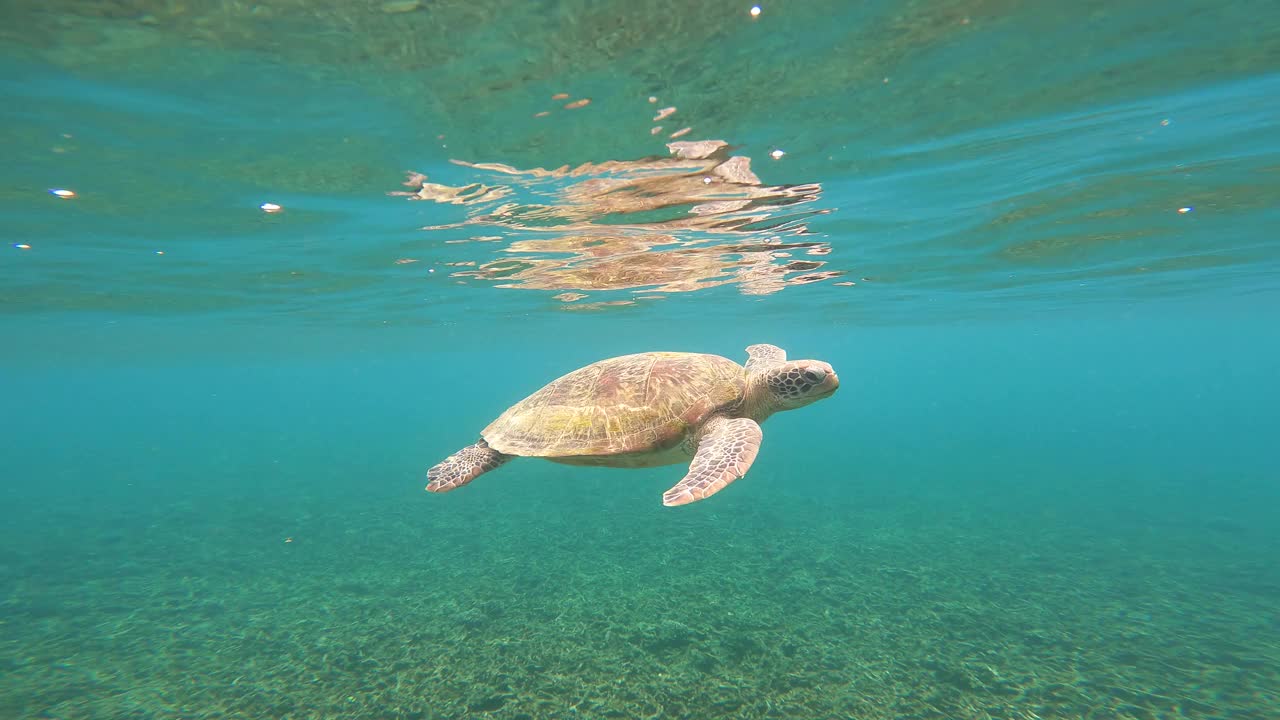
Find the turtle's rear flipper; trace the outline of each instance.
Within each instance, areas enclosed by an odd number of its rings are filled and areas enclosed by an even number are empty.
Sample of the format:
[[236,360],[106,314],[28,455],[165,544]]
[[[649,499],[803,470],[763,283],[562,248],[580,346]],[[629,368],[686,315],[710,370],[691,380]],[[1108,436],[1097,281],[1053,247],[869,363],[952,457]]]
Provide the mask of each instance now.
[[457,488],[470,482],[484,473],[495,469],[515,456],[503,454],[492,448],[482,439],[476,443],[460,450],[428,470],[427,476],[429,481],[425,489],[432,492],[446,492]]
[[667,506],[681,505],[704,499],[745,475],[757,455],[762,438],[760,425],[750,418],[725,419],[720,417],[707,423],[699,440],[699,444],[688,473],[680,482],[664,493],[663,504]]

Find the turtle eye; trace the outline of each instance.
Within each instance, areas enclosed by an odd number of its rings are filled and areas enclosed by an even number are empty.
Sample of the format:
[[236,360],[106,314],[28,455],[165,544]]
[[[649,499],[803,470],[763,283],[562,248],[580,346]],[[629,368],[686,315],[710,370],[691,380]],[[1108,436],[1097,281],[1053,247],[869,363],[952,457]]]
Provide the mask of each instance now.
[[809,369],[804,371],[803,376],[804,374],[805,379],[814,384],[820,383],[824,378],[824,374],[819,371]]

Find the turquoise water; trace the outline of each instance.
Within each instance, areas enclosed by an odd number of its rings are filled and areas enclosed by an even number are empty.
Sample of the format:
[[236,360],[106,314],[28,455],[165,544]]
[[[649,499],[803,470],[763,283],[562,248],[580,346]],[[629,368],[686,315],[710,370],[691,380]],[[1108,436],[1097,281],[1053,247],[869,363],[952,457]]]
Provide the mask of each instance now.
[[[1274,718],[1280,711],[1280,465],[1277,461],[1280,272],[1280,11],[1271,3],[767,3],[753,20],[749,3],[139,2],[13,2],[0,9],[0,337],[0,718]],[[832,398],[769,419],[751,472],[711,498],[678,508],[660,502],[685,468],[597,469],[518,459],[447,495],[423,492],[426,469],[467,444],[502,410],[561,374],[605,357],[659,349],[715,353],[743,363],[746,345],[764,342],[834,365],[842,386]]]

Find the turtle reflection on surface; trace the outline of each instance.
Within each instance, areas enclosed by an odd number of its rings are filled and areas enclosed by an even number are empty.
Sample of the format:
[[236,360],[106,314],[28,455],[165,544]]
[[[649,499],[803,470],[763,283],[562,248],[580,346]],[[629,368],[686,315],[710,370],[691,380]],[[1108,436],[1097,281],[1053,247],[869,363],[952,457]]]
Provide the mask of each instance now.
[[[840,275],[841,271],[819,270],[826,261],[789,259],[794,249],[816,257],[831,252],[829,243],[818,241],[784,243],[780,235],[807,235],[806,218],[828,210],[791,208],[820,198],[820,184],[765,186],[750,168],[750,158],[729,155],[724,141],[670,142],[670,156],[586,164],[573,168],[520,170],[498,163],[453,163],[510,177],[511,185],[473,183],[457,188],[427,182],[426,176],[413,172],[405,184],[419,191],[392,193],[414,199],[470,206],[466,221],[429,229],[457,228],[468,225],[490,225],[526,233],[502,250],[510,257],[482,263],[475,269],[456,272],[452,275],[498,282],[497,287],[566,291],[623,290],[654,292],[688,292],[734,283],[746,294],[770,294],[791,285],[816,282]],[[512,201],[512,196],[533,194],[554,198],[549,204]]]
[[454,275],[501,282],[497,287],[554,290],[643,290],[657,292],[688,292],[738,282],[745,294],[768,294],[800,280],[789,275],[816,270],[824,264],[818,261],[783,261],[776,255],[788,249],[816,247],[819,243],[708,245],[683,242],[670,235],[653,234],[632,236],[604,235],[579,235],[513,242],[507,249],[514,256],[483,264],[474,270],[460,271]]

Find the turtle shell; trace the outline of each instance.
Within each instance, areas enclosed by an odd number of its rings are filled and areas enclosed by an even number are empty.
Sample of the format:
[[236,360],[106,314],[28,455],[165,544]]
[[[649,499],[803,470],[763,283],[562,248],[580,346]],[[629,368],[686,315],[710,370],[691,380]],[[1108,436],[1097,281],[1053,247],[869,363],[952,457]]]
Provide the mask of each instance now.
[[722,356],[695,353],[651,352],[606,359],[568,373],[509,408],[480,433],[490,446],[505,454],[536,457],[602,456],[665,450],[679,444],[689,431],[715,412],[741,404],[746,386],[745,368]]

